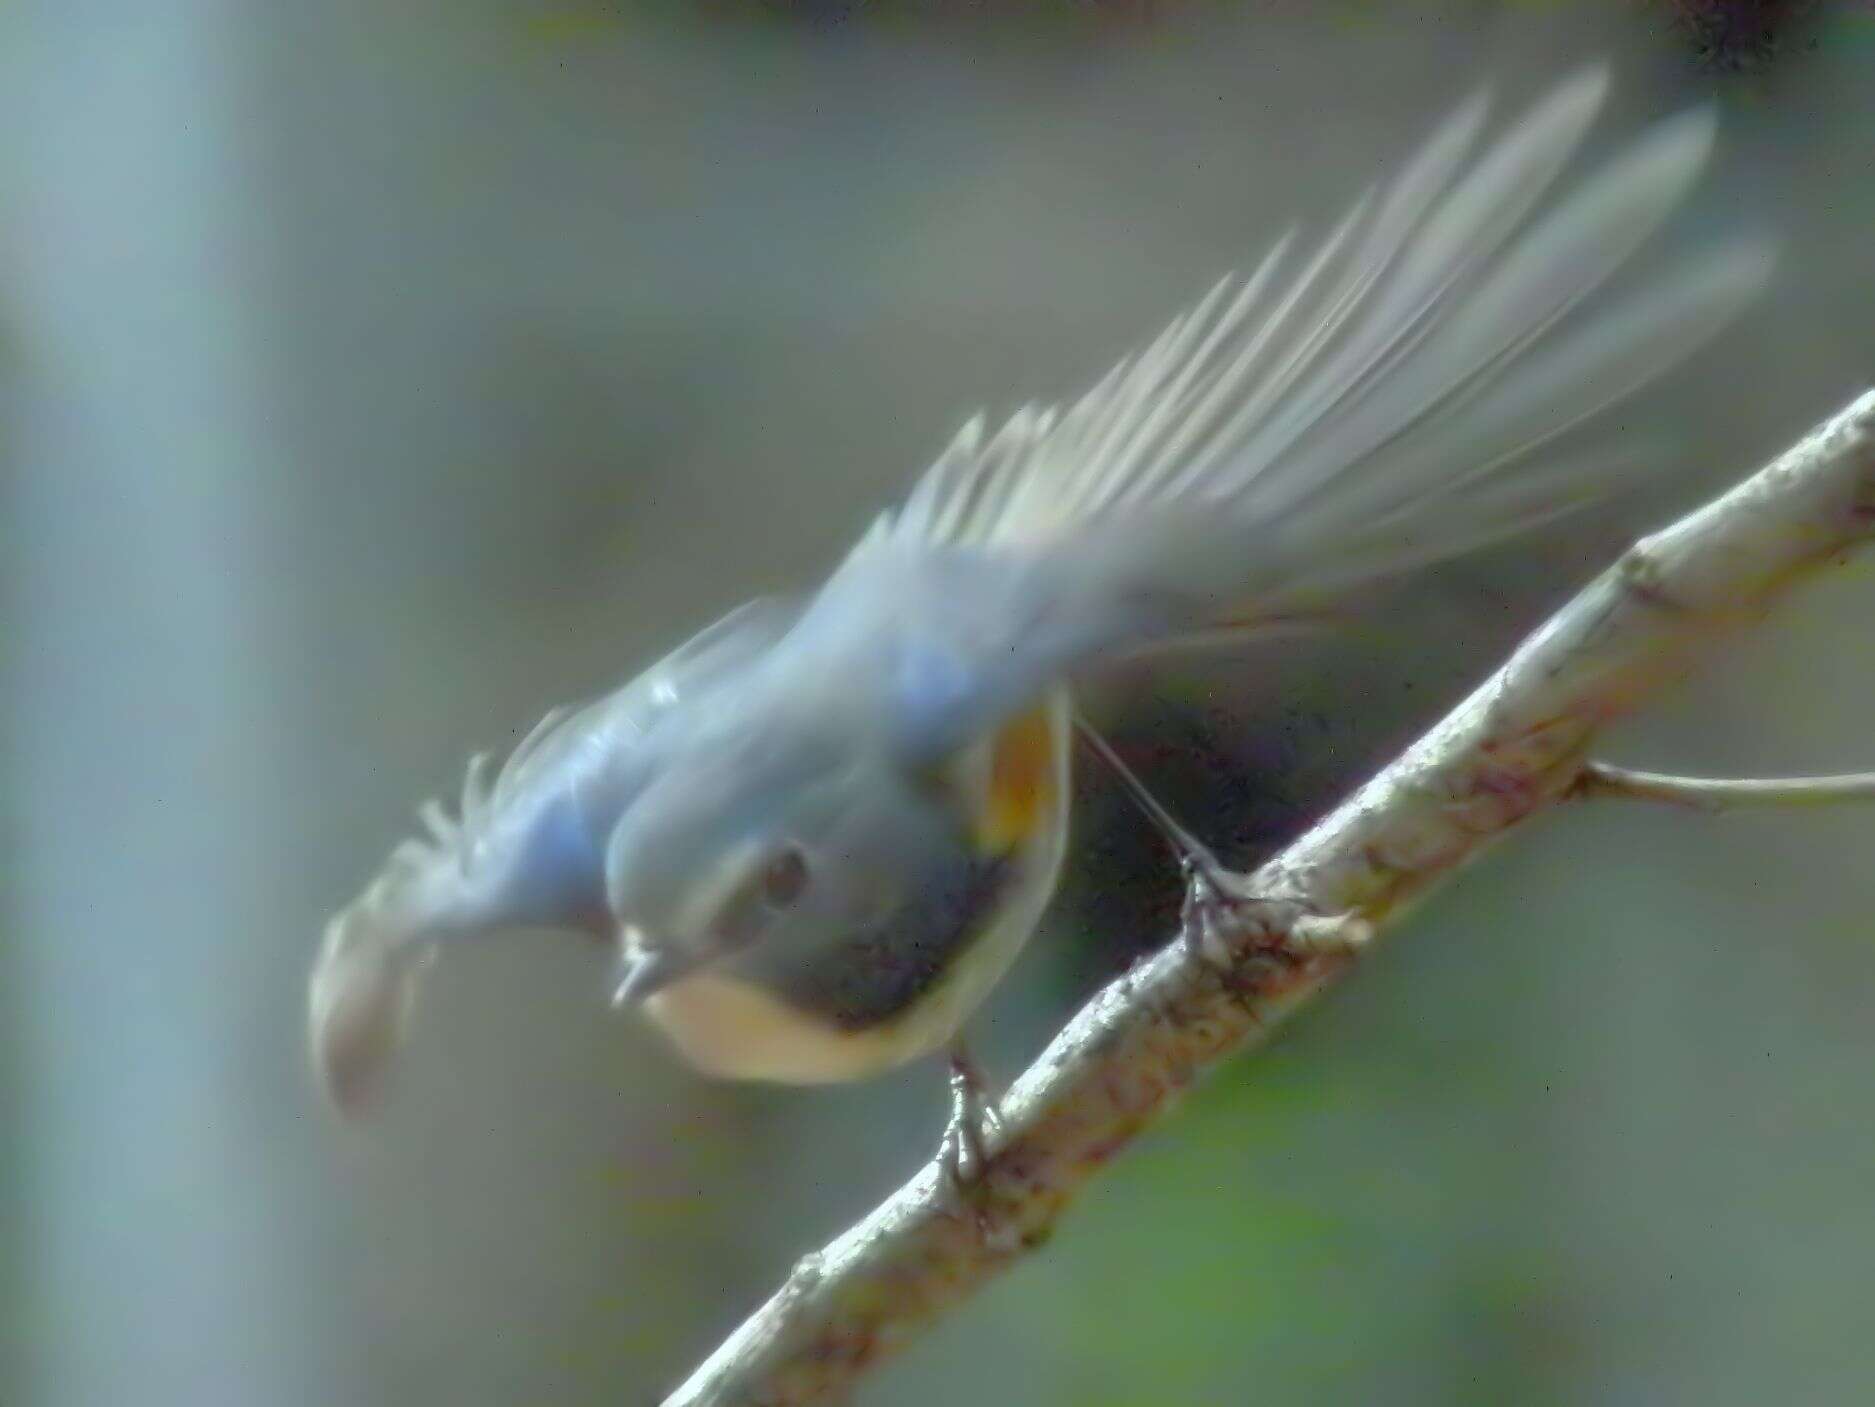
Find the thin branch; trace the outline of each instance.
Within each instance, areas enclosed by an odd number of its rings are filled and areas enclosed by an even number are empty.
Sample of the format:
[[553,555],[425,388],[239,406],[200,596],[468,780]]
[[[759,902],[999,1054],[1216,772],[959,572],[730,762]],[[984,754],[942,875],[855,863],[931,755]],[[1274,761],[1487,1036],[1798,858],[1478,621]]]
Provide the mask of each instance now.
[[1739,488],[1635,546],[1524,643],[1508,662],[1419,742],[1275,860],[1242,881],[1244,892],[1281,897],[1227,943],[1229,969],[1192,958],[1193,946],[1177,940],[1093,997],[1012,1088],[982,1177],[965,1200],[931,1164],[858,1225],[797,1266],[787,1282],[665,1404],[803,1404],[835,1397],[981,1285],[1045,1241],[1080,1186],[1166,1111],[1200,1072],[1265,1039],[1286,1016],[1353,968],[1357,945],[1291,943],[1270,916],[1345,915],[1378,937],[1411,903],[1493,841],[1575,788],[1586,750],[1603,726],[1688,667],[1725,630],[1753,619],[1797,579],[1875,535],[1875,392],[1867,393]]
[[1875,772],[1776,779],[1727,779],[1688,777],[1622,768],[1599,762],[1588,762],[1579,772],[1572,795],[1585,799],[1610,798],[1663,802],[1714,813],[1741,807],[1801,807],[1875,801]]

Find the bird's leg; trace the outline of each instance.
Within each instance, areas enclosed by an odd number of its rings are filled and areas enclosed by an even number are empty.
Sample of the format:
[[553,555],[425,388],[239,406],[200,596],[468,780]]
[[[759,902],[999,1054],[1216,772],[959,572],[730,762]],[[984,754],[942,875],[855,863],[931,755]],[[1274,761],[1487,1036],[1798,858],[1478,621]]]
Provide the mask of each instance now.
[[1246,944],[1249,955],[1283,957],[1299,960],[1328,951],[1357,948],[1368,939],[1369,925],[1354,914],[1323,915],[1294,894],[1257,892],[1244,877],[1229,869],[1168,810],[1125,763],[1099,732],[1077,715],[1075,722],[1084,742],[1118,778],[1133,801],[1159,831],[1178,861],[1187,886],[1181,912],[1181,938],[1187,955],[1217,969],[1233,968]]
[[1216,881],[1227,873],[1215,854],[1178,821],[1120,757],[1103,735],[1077,713],[1075,725],[1083,741],[1120,782],[1134,804],[1154,826],[1173,851],[1188,879],[1195,874],[1202,874],[1217,887]]
[[939,1163],[953,1190],[966,1194],[981,1178],[989,1160],[985,1141],[1000,1129],[997,1100],[984,1074],[970,1054],[961,1036],[953,1040],[948,1056],[951,1111],[939,1150]]
[[1248,900],[1240,881],[1226,869],[1215,853],[1174,817],[1093,726],[1077,715],[1075,723],[1083,741],[1119,781],[1136,807],[1146,816],[1173,852],[1187,885],[1181,913],[1181,932],[1188,954],[1222,966],[1229,952],[1222,942],[1223,925],[1238,900]]

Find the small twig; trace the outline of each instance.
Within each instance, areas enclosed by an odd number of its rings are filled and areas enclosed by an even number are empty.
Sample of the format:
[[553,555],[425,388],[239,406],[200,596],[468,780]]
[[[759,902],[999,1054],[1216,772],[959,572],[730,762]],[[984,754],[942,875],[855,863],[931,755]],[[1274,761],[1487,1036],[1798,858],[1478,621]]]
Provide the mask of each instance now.
[[1323,945],[1281,939],[1224,944],[1227,968],[1191,959],[1183,936],[1091,999],[1010,1091],[965,1215],[935,1162],[800,1269],[665,1404],[804,1404],[836,1397],[990,1278],[1045,1241],[1079,1187],[1165,1112],[1197,1074],[1267,1037],[1286,1016],[1354,966],[1353,936],[1380,936],[1410,904],[1523,820],[1574,791],[1586,751],[1602,727],[1686,667],[1726,628],[1754,618],[1795,580],[1875,536],[1875,393],[1870,391],[1740,487],[1637,546],[1565,606],[1441,723],[1293,846],[1242,883],[1244,894],[1274,896],[1292,919],[1334,914],[1343,941]]
[[1570,795],[1585,799],[1608,798],[1656,801],[1716,813],[1740,807],[1801,807],[1875,801],[1875,772],[1807,777],[1764,779],[1727,779],[1678,776],[1623,768],[1592,761],[1582,768]]

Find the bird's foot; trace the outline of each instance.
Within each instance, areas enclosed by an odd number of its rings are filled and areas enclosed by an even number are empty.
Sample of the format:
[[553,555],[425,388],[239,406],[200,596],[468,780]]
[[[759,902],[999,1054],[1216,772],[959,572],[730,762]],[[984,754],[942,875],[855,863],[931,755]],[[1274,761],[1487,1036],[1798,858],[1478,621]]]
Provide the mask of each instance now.
[[1351,953],[1363,948],[1372,936],[1372,925],[1356,912],[1324,913],[1292,890],[1257,891],[1248,878],[1224,868],[1209,851],[1198,847],[1181,858],[1187,888],[1181,913],[1181,938],[1188,956],[1216,970],[1232,970],[1246,959],[1263,958],[1298,962],[1333,953]]
[[999,1133],[1001,1126],[996,1097],[982,1071],[963,1046],[955,1044],[949,1054],[950,1115],[939,1147],[938,1160],[942,1173],[953,1192],[968,1201],[980,1183],[989,1161],[987,1142]]

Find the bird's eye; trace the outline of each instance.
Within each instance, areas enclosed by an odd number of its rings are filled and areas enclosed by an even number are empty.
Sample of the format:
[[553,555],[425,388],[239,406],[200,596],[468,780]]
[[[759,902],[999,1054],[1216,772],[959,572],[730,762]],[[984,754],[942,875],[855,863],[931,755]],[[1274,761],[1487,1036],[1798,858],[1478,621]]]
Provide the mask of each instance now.
[[806,858],[798,846],[790,845],[781,850],[768,861],[761,875],[762,896],[773,908],[784,908],[794,903],[805,892],[809,876]]

